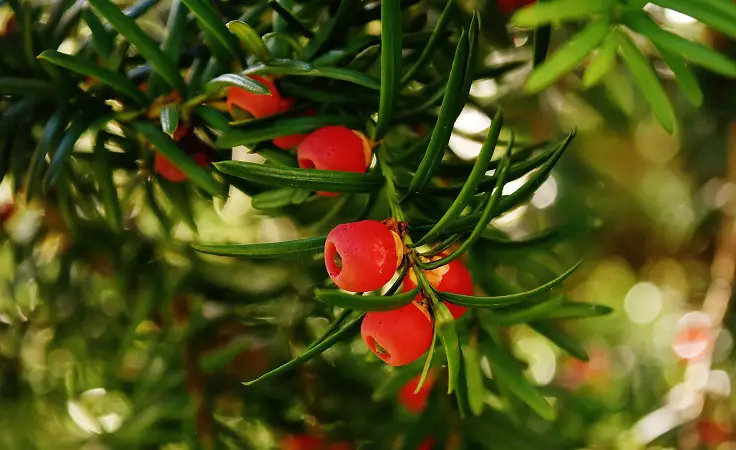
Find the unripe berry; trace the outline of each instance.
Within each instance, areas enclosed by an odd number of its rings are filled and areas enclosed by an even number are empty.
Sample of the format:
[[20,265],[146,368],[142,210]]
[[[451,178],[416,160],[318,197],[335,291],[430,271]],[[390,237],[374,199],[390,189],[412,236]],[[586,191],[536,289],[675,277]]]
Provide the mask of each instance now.
[[403,244],[399,236],[382,223],[374,220],[366,220],[357,222],[338,225],[329,232],[325,244],[325,264],[329,275],[338,287],[345,290],[355,292],[366,292],[375,290],[386,284],[391,279],[403,259]]
[[[470,273],[463,263],[456,259],[448,264],[433,270],[425,271],[425,274],[431,285],[439,292],[445,292],[464,295],[472,295],[474,292],[473,282]],[[413,272],[409,272],[405,277],[403,281],[403,291],[408,292],[417,286],[416,278]],[[465,306],[456,305],[449,302],[444,302],[452,315],[456,319],[463,315],[467,310]],[[433,258],[438,259],[444,255]]]
[[[327,126],[310,133],[299,146],[297,151],[298,163],[301,168],[312,168],[320,170],[328,170],[361,173],[365,173],[369,166],[372,155],[371,150],[371,145],[361,133],[351,130],[343,126]],[[328,196],[338,195],[336,193],[318,192],[319,195]]]
[[435,373],[432,371],[428,372],[428,373],[424,383],[421,388],[416,394],[414,393],[418,385],[421,378],[421,374],[416,376],[401,388],[398,393],[399,402],[408,410],[413,413],[418,414],[425,408],[435,380]]
[[530,4],[534,3],[535,0],[498,0],[498,7],[503,13],[510,14],[521,8]]
[[415,302],[413,302],[395,310],[367,313],[363,320],[361,328],[361,335],[368,348],[386,363],[393,366],[401,366],[411,363],[423,355],[430,347],[433,337],[433,326],[428,311]]
[[255,118],[261,118],[270,116],[279,113],[283,111],[282,98],[273,81],[270,78],[254,75],[250,77],[268,87],[270,94],[257,94],[250,92],[238,87],[231,87],[228,92],[226,102],[231,115],[233,115],[234,106],[248,113]]

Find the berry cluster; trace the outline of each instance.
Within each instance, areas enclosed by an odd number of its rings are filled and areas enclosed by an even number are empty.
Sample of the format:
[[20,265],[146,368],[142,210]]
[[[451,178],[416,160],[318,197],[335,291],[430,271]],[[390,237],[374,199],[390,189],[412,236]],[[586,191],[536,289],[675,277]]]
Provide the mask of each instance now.
[[[365,220],[360,222],[338,225],[328,234],[325,245],[325,262],[328,274],[339,288],[353,292],[367,292],[379,289],[391,280],[404,259],[405,251],[403,241],[396,231],[389,228],[387,221],[383,223],[373,220]],[[368,348],[386,363],[393,366],[401,366],[415,361],[429,349],[433,338],[433,320],[428,299],[420,292],[413,301],[397,309],[367,313],[362,323],[361,334]],[[425,270],[423,274],[436,291],[468,295],[473,293],[473,284],[469,271],[460,261],[454,260],[448,264],[432,270]],[[404,291],[409,292],[417,287],[416,274],[408,272],[402,282]],[[468,308],[445,302],[455,320],[463,315]],[[443,253],[430,259],[437,260],[446,254]]]
[[[172,134],[172,139],[179,144],[196,163],[202,167],[208,167],[211,161],[210,149],[194,135],[192,126],[180,122]],[[163,178],[174,183],[180,183],[186,181],[188,177],[172,162],[158,151],[154,156],[154,171]],[[178,91],[173,91],[166,95],[155,100],[149,112],[149,118],[154,119],[158,116],[160,107],[164,105],[181,103],[182,97]],[[97,81],[93,78],[88,77],[86,81],[87,85],[91,87],[96,85]],[[138,89],[143,92],[148,91],[148,83],[144,83],[139,84]]]
[[[359,131],[351,130],[343,126],[325,126],[309,134],[300,134],[278,137],[273,140],[274,145],[283,150],[296,148],[299,168],[310,169],[365,173],[369,167],[372,157],[372,143]],[[296,100],[281,95],[273,79],[256,75],[251,77],[269,88],[269,95],[255,94],[239,87],[230,87],[227,96],[227,105],[231,115],[235,118],[241,117],[245,113],[257,119],[285,113],[294,108]],[[328,192],[316,192],[322,196],[334,196],[339,194]],[[314,115],[317,111],[309,110],[301,115]]]

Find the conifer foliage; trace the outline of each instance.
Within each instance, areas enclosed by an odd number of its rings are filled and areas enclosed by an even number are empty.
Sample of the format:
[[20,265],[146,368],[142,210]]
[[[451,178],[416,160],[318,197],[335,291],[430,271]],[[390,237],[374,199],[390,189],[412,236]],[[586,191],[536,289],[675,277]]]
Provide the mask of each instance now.
[[[19,406],[31,391],[53,392],[52,409],[19,409],[19,420],[30,423],[86,413],[92,434],[63,434],[61,422],[0,439],[9,449],[48,444],[61,436],[73,447],[93,440],[114,448],[156,447],[177,443],[196,448],[569,448],[581,439],[555,427],[526,425],[555,421],[566,394],[536,387],[507,343],[506,327],[527,324],[572,356],[586,360],[586,352],[558,324],[558,320],[591,318],[611,312],[603,305],[570,301],[559,288],[578,266],[577,255],[553,249],[577,230],[562,226],[520,241],[511,239],[492,221],[529,201],[573,143],[576,130],[566,130],[542,143],[520,138],[506,125],[501,105],[479,105],[469,94],[474,81],[502,78],[527,63],[535,65],[525,86],[528,93],[540,92],[588,61],[581,84],[591,87],[616,67],[618,54],[664,128],[675,130],[673,110],[652,66],[632,37],[648,38],[677,76],[677,83],[695,104],[703,98],[686,61],[728,76],[736,75],[736,64],[723,55],[661,29],[636,0],[483,2],[480,11],[455,1],[261,0],[141,0],[130,5],[108,0],[0,1],[6,22],[0,37],[0,176],[11,185],[15,204],[2,206],[0,235],[11,249],[15,268],[7,290],[17,302],[3,320],[19,327],[18,349],[8,352],[0,378]],[[231,198],[245,195],[262,215],[287,217],[299,228],[299,238],[267,242],[197,234],[203,222]],[[56,374],[34,385],[20,367],[21,336],[42,325],[52,331],[48,343],[65,362]],[[476,158],[459,159],[448,146],[456,120],[467,104],[474,104],[493,118]],[[736,8],[727,1],[660,0],[653,3],[689,14],[727,34],[736,29]],[[506,25],[528,27],[533,58],[489,65],[485,55],[510,43]],[[551,25],[582,24],[582,30],[548,55]],[[549,266],[529,273],[515,266],[531,252],[547,253]],[[90,389],[103,387],[104,402],[96,404]],[[103,420],[98,408],[109,408],[117,423]],[[233,149],[246,146],[249,158],[235,158]],[[159,17],[163,30],[140,18]],[[35,287],[31,300],[26,288],[29,278]],[[499,267],[514,276],[498,277]]]

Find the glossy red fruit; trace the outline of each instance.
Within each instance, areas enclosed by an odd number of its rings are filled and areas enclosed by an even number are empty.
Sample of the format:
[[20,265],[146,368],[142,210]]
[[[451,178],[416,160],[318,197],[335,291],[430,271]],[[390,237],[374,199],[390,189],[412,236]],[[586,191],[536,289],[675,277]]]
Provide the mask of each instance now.
[[[343,126],[326,126],[315,131],[308,135],[299,146],[297,151],[298,163],[301,168],[361,173],[365,173],[370,164],[371,154],[371,147],[366,138],[358,132],[349,129]],[[338,194],[326,192],[316,192],[320,195],[327,196],[333,196]]]
[[345,290],[355,292],[367,292],[380,288],[390,280],[401,262],[403,255],[403,245],[399,236],[382,223],[374,220],[366,220],[357,222],[338,225],[329,232],[325,244],[325,264],[329,275],[338,287]]
[[[472,295],[474,292],[473,282],[470,273],[463,263],[456,259],[446,265],[430,271],[424,271],[432,286],[438,291],[466,295]],[[453,304],[449,302],[444,302],[447,307],[455,319],[459,318],[467,311],[467,307]],[[403,291],[408,292],[415,288],[417,284],[414,273],[410,271],[405,277],[403,281]],[[444,255],[435,258],[438,259]]]
[[[164,156],[157,152],[155,155],[154,166],[155,170],[162,178],[175,183],[183,182],[187,180],[187,176],[176,166]],[[204,152],[199,151],[192,154],[191,157],[200,167],[207,167],[210,162],[209,156]]]
[[415,301],[396,310],[367,313],[362,322],[361,333],[363,339],[370,350],[386,363],[393,366],[401,366],[411,363],[423,355],[430,347],[433,336],[433,326],[428,312]]
[[535,0],[498,0],[498,6],[501,11],[507,14],[510,14],[523,7],[531,4],[535,2]]
[[226,101],[229,110],[232,116],[235,107],[245,111],[255,118],[260,118],[270,116],[282,112],[282,98],[273,81],[269,78],[253,75],[252,78],[260,82],[268,87],[270,94],[257,94],[250,92],[238,87],[231,87],[228,92]]
[[410,412],[418,414],[425,408],[435,380],[435,373],[431,371],[428,373],[422,388],[416,394],[414,393],[419,383],[421,377],[421,373],[406,384],[399,390],[398,395],[399,402]]
[[[309,135],[305,133],[303,134],[298,134],[280,137],[273,139],[274,146],[284,150],[294,148],[300,145],[304,139]],[[294,98],[283,98],[281,101],[281,111],[284,112],[292,109],[296,101]],[[316,110],[309,110],[300,115],[305,116],[312,116],[316,115]]]

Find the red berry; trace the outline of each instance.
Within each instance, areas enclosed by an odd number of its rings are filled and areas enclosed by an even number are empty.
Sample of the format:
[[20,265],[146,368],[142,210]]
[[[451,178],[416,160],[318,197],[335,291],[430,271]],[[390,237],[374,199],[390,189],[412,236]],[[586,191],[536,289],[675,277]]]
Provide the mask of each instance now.
[[707,445],[714,446],[727,442],[732,436],[727,423],[719,423],[713,420],[701,419],[697,426],[700,440]]
[[[157,152],[155,155],[154,166],[155,170],[162,178],[175,183],[183,182],[187,180],[187,176],[175,165],[163,155]],[[195,152],[191,157],[200,167],[207,167],[210,162],[209,156],[204,152]]]
[[[180,142],[179,146],[188,153],[193,160],[201,167],[207,167],[210,163],[210,157],[207,151],[207,148],[194,134],[190,133],[190,127],[185,125],[178,126],[173,135],[173,141]],[[164,156],[158,152],[155,154],[154,165],[154,170],[166,180],[177,183],[185,181],[188,177]]]
[[498,0],[498,6],[501,11],[507,14],[513,13],[515,11],[525,6],[532,4],[536,0]]
[[[470,273],[463,263],[456,259],[446,265],[430,271],[424,271],[432,286],[438,291],[464,295],[472,295],[474,292],[473,282]],[[467,311],[467,307],[453,304],[449,302],[444,302],[447,307],[455,319],[459,318]],[[415,288],[417,285],[415,276],[413,272],[409,272],[403,280],[403,291],[408,292]],[[445,254],[432,258],[437,260]],[[417,300],[421,297],[417,295]]]
[[6,222],[12,215],[15,209],[15,204],[11,202],[9,202],[0,205],[0,224]]
[[430,450],[433,448],[435,440],[433,436],[429,436],[431,437],[428,437],[421,443],[417,449],[418,450]]
[[252,78],[260,82],[268,87],[270,94],[257,94],[250,92],[238,87],[231,87],[228,92],[226,102],[231,115],[233,114],[233,106],[247,112],[255,118],[260,118],[270,116],[282,112],[282,98],[272,80],[261,76],[253,75]]
[[393,276],[403,257],[403,245],[399,236],[382,223],[374,220],[366,220],[357,222],[338,225],[329,232],[325,244],[325,263],[329,275],[338,287],[345,290],[355,292],[366,292],[375,290],[386,284]]
[[361,330],[362,337],[368,348],[386,363],[393,366],[401,366],[411,363],[423,355],[430,347],[433,336],[433,326],[428,312],[415,301],[396,310],[367,313],[363,320]]
[[414,133],[420,137],[422,137],[426,136],[427,132],[429,131],[427,126],[423,123],[415,123],[411,125],[411,128]]
[[297,435],[299,436],[291,436],[284,438],[281,442],[281,450],[350,450],[354,447],[349,443],[343,442],[332,443],[321,436]]
[[330,443],[327,447],[326,450],[351,450],[354,448],[353,445],[347,442],[338,442],[334,443]]
[[11,15],[7,20],[4,25],[3,29],[0,33],[0,37],[7,35],[14,32],[16,30],[17,26],[17,22],[14,15]]
[[431,370],[428,374],[422,387],[416,394],[414,393],[419,383],[421,376],[421,374],[412,379],[399,390],[398,397],[401,404],[408,410],[413,413],[419,413],[424,409],[426,405],[435,380],[435,374]]
[[[303,134],[298,134],[280,137],[273,139],[273,143],[279,148],[284,150],[294,148],[300,145],[303,140],[309,135],[305,133]],[[292,98],[283,98],[281,102],[281,112],[290,110],[295,104],[296,100]],[[313,116],[317,114],[315,110],[304,111],[303,116]]]
[[[174,90],[168,94],[157,99],[156,103],[160,104],[179,103],[182,99],[181,95],[178,91]],[[147,91],[148,87],[148,82],[143,82],[138,85],[138,89],[143,92]],[[98,59],[98,64],[102,65],[103,63],[101,59]]]
[[324,442],[324,439],[318,436],[311,436],[303,435],[301,436],[290,436],[283,439],[281,445],[282,450],[316,450],[323,446]]
[[[348,172],[365,173],[370,164],[371,154],[371,145],[362,134],[342,126],[326,126],[315,131],[308,135],[298,147],[297,153],[299,168],[315,168],[319,170],[328,170]],[[337,195],[336,193],[318,192],[319,195],[332,196]]]
[[174,131],[172,138],[174,141],[178,142],[185,138],[189,132],[189,127],[183,125],[179,125]]

